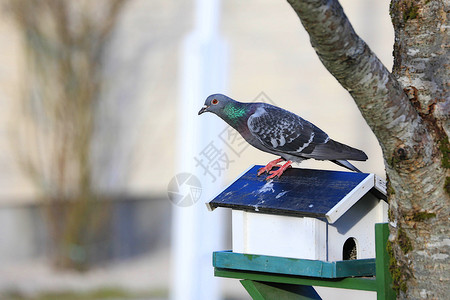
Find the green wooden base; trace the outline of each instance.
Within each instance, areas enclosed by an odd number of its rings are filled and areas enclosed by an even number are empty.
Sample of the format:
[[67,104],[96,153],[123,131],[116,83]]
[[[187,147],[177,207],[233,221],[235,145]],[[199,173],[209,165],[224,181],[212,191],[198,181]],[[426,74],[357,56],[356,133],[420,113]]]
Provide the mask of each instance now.
[[221,269],[215,268],[215,276],[229,278],[243,279],[264,282],[282,283],[286,284],[295,285],[319,286],[339,288],[372,291],[377,291],[377,284],[375,278],[351,278],[353,277],[339,279],[319,278],[315,277],[297,276],[277,274],[257,272],[240,271],[236,271],[228,269]]
[[[388,269],[389,259],[386,249],[386,244],[389,234],[388,224],[375,224],[376,246],[375,272],[373,272],[373,261],[369,260],[353,261],[352,263],[322,262],[265,256],[247,255],[228,252],[215,252],[213,262],[215,269],[215,276],[221,277],[241,279],[241,282],[253,299],[320,299],[319,295],[313,290],[312,286],[319,286],[370,291],[376,291],[378,300],[389,300],[397,298],[391,287],[392,280]],[[318,271],[317,266],[321,267],[322,271]],[[372,276],[370,277],[355,277],[357,276]]]
[[375,259],[368,259],[352,260],[331,262],[316,260],[300,259],[260,255],[253,255],[238,253],[234,253],[230,251],[219,251],[213,253],[213,266],[217,268],[238,270],[253,271],[268,273],[278,273],[288,275],[295,275],[326,278],[341,278],[350,277],[375,276]]

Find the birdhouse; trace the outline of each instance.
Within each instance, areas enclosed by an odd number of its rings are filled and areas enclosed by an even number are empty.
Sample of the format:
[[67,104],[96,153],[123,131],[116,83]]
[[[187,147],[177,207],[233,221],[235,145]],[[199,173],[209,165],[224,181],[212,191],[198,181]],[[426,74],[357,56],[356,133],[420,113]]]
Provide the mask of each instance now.
[[256,175],[260,166],[253,166],[221,192],[220,194],[207,204],[210,210],[220,207],[232,208],[232,252],[247,254],[327,261],[331,262],[345,260],[375,258],[375,239],[374,224],[387,222],[387,210],[385,182],[375,174],[318,170],[295,168],[288,170],[279,178],[267,181]]

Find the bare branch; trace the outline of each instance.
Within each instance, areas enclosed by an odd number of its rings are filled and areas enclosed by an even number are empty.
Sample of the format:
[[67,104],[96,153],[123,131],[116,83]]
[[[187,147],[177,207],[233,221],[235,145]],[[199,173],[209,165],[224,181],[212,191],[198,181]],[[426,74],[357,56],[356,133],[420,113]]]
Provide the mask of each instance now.
[[89,238],[85,233],[84,227],[95,223],[91,217],[95,208],[93,204],[98,198],[100,190],[94,183],[94,153],[93,148],[97,106],[101,102],[103,54],[110,36],[117,23],[124,4],[128,0],[78,1],[46,0],[35,1],[25,0],[8,0],[11,17],[19,27],[23,38],[25,66],[24,82],[20,100],[22,121],[16,138],[21,165],[42,192],[44,199],[48,200],[49,226],[56,250],[55,264],[76,268],[82,268],[86,262],[74,261],[66,252],[74,245],[84,245]]
[[423,129],[421,119],[409,101],[407,96],[397,81],[370,49],[366,43],[356,34],[338,1],[334,0],[288,0],[300,19],[310,36],[311,43],[323,64],[329,71],[353,97],[364,117],[380,142],[384,152],[390,152],[397,146],[405,141],[414,141],[418,131]]

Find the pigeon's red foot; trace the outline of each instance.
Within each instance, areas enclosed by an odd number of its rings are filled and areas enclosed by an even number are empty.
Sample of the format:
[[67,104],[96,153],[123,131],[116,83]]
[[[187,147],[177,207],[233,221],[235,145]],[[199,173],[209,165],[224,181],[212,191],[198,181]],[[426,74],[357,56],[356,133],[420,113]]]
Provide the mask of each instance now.
[[284,159],[282,158],[278,158],[278,159],[271,161],[264,167],[260,168],[258,171],[257,176],[259,176],[265,172],[269,173],[272,169],[272,168],[276,166],[279,162],[284,161]]
[[268,180],[274,178],[276,175],[279,178],[287,168],[291,167],[291,166],[293,162],[289,160],[290,161],[288,161],[278,169],[274,171],[271,171],[269,176],[265,179]]

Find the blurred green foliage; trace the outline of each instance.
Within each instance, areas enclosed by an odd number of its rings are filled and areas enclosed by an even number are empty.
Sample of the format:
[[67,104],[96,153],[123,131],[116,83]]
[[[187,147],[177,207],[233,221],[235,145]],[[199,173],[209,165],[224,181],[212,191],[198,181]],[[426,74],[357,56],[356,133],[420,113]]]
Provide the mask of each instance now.
[[20,293],[11,292],[6,295],[2,296],[1,300],[95,300],[106,299],[110,300],[117,299],[117,300],[138,299],[167,298],[168,296],[168,291],[163,289],[138,292],[132,292],[119,288],[112,287],[108,288],[103,288],[96,290],[85,292],[75,292],[71,291],[63,292],[50,292],[38,294],[34,296],[27,296],[19,294]]

